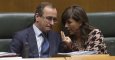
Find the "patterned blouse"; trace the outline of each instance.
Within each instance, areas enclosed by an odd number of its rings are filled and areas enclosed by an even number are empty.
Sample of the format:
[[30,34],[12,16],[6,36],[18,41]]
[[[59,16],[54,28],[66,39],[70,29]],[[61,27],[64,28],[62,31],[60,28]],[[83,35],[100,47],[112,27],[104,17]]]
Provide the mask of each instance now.
[[[97,54],[106,54],[107,52],[107,50],[103,40],[104,38],[100,30],[99,29],[95,29],[93,30],[89,33],[87,42],[85,42],[85,48],[83,48],[79,49],[79,44],[75,42],[70,43],[68,48],[68,44],[67,46],[66,43],[62,42],[63,43],[59,46],[61,46],[60,51],[61,52],[66,52],[64,53],[68,52],[77,51],[83,50],[81,51],[97,51]],[[71,48],[70,49],[70,47],[71,47]]]

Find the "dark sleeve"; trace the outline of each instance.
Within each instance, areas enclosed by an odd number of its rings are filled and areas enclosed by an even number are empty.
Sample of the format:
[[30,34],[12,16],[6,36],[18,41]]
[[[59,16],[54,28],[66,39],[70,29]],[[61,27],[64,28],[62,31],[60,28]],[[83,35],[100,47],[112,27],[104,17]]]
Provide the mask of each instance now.
[[16,33],[13,37],[13,38],[10,44],[9,52],[15,53],[19,55],[21,55],[22,45],[23,45],[21,39],[22,41],[23,37],[21,37],[19,33]]

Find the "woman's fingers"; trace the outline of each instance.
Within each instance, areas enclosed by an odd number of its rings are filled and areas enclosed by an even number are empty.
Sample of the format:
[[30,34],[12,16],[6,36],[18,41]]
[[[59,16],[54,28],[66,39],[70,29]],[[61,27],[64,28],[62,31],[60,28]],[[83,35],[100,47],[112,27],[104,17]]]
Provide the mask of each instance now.
[[66,42],[70,43],[71,41],[71,39],[69,37],[65,37]]
[[61,36],[63,41],[70,43],[71,41],[71,40],[67,35],[66,37],[63,31],[61,31]]
[[61,31],[61,34],[62,40],[65,40],[65,35],[63,31]]

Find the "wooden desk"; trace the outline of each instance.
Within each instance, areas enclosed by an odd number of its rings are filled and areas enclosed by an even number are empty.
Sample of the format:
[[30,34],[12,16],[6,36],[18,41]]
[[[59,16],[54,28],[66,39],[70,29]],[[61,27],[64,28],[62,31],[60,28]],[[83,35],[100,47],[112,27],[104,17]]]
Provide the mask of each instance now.
[[[115,60],[115,56],[103,55],[74,55],[76,56],[66,57],[62,57],[48,58],[13,58],[11,59],[10,57],[10,60]],[[8,59],[6,58],[3,60],[9,60],[9,57]],[[1,59],[0,58],[0,60],[1,60]]]
[[66,60],[115,60],[115,56],[103,55],[75,55],[77,56],[66,57]]

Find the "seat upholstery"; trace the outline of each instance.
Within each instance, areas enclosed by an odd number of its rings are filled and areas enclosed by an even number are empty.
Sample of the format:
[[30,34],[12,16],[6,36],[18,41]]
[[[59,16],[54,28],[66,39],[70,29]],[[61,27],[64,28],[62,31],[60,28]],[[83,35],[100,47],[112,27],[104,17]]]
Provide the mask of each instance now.
[[7,52],[9,47],[9,45],[11,41],[11,39],[0,39],[0,52]]
[[114,25],[115,27],[115,12],[99,12],[97,13],[89,13],[87,14],[89,19],[90,24],[100,29],[102,32],[105,38],[104,40],[110,40],[108,41],[112,40],[115,40],[115,33],[114,29],[115,31]]
[[115,31],[112,30],[115,30],[114,25],[115,27],[115,12],[110,12],[106,13],[108,12],[104,13],[105,12],[101,13],[88,13],[89,21],[91,24],[97,27],[102,30],[103,33],[105,37],[115,37]]
[[[114,52],[115,51],[115,43],[112,42],[115,42],[115,31],[114,31],[115,30],[115,27],[114,26],[115,26],[115,12],[98,12],[96,13],[96,12],[95,13],[88,13],[87,15],[88,15],[88,18],[89,18],[89,22],[92,25],[100,29],[102,32],[104,36],[104,40],[107,45],[109,49],[108,50],[111,50],[113,54],[114,53],[113,55],[115,55],[115,52]],[[111,47],[110,49],[109,47]],[[114,47],[113,46],[114,45]],[[114,51],[113,50],[114,50]],[[110,51],[109,51],[110,52]]]
[[7,51],[8,49],[9,41],[10,43],[13,34],[18,31],[26,28],[33,24],[34,20],[34,14],[32,13],[0,13],[0,51]]

